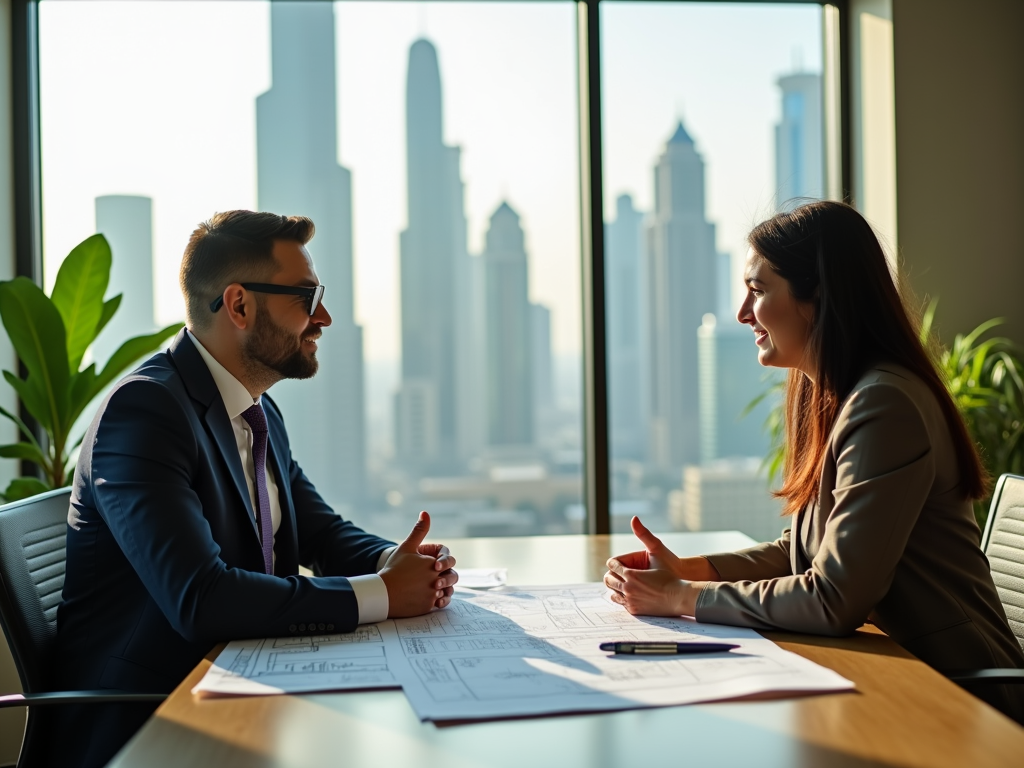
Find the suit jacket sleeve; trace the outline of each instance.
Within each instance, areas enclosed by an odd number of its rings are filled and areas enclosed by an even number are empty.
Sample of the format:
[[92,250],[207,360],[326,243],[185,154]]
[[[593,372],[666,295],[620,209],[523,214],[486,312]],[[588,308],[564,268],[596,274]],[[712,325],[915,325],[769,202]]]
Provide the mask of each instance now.
[[836,481],[831,492],[835,503],[825,526],[823,539],[809,569],[803,573],[761,580],[708,584],[697,600],[696,617],[699,621],[831,635],[848,634],[860,626],[887,592],[934,479],[934,459],[925,421],[909,396],[896,386],[876,382],[852,393],[839,415],[826,460],[835,463]]
[[292,495],[295,507],[299,550],[299,563],[311,569],[317,576],[351,576],[375,573],[378,560],[382,552],[395,543],[366,532],[340,517],[323,499],[295,461],[289,457]]
[[778,540],[759,544],[739,551],[713,554],[706,556],[718,572],[722,581],[762,580],[790,574],[792,570],[790,558],[791,531],[787,528]]
[[[242,637],[282,636],[295,633],[294,624],[329,624],[342,632],[354,629],[358,621],[358,605],[349,581],[342,577],[311,579],[299,576],[277,577],[226,565],[203,512],[204,506],[217,500],[200,499],[191,485],[200,457],[196,436],[181,400],[162,383],[144,379],[128,379],[111,394],[93,434],[87,437],[79,467],[87,467],[87,478],[75,477],[82,493],[91,493],[96,509],[151,596],[174,629],[191,642],[213,642]],[[307,539],[321,532],[314,528],[306,532]]]

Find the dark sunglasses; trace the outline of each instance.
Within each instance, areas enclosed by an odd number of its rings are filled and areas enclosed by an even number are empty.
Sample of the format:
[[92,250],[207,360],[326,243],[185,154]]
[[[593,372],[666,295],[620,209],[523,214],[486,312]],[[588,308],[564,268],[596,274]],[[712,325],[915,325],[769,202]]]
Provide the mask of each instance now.
[[[241,283],[242,287],[251,291],[272,294],[303,296],[306,300],[306,308],[310,317],[314,314],[320,303],[324,294],[325,286],[321,284],[314,287],[286,286],[262,283]],[[223,304],[223,295],[216,298],[210,305],[211,312],[217,312]]]

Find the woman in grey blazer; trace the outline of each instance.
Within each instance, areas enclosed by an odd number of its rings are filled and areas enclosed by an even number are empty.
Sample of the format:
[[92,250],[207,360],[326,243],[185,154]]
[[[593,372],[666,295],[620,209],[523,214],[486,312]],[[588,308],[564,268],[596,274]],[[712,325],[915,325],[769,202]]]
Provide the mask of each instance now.
[[[753,328],[760,364],[788,368],[785,481],[779,492],[792,525],[779,540],[736,552],[678,559],[634,517],[632,528],[646,549],[612,558],[605,579],[614,599],[636,615],[693,615],[698,621],[829,635],[846,635],[870,620],[917,657],[941,671],[989,667],[1024,667],[1024,653],[1010,630],[983,552],[970,501],[985,496],[988,481],[963,421],[904,308],[881,247],[866,221],[851,207],[836,202],[816,202],[776,216],[752,230],[745,279],[748,292],[737,319]],[[995,686],[978,693],[1005,712],[1024,723],[1024,690]]]

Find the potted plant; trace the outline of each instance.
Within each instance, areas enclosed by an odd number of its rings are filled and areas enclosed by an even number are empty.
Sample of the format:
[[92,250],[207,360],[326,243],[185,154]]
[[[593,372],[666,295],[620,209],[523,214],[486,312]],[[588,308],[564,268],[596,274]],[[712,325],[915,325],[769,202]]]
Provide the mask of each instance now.
[[87,350],[116,312],[123,298],[120,294],[105,300],[112,260],[110,246],[102,234],[89,237],[73,249],[61,265],[50,297],[26,276],[0,282],[0,318],[28,375],[24,379],[5,369],[2,374],[45,435],[44,441],[16,414],[0,408],[0,413],[17,424],[22,441],[0,447],[0,457],[31,461],[40,468],[42,477],[22,477],[12,480],[2,495],[4,501],[12,501],[70,484],[73,473],[74,453],[82,438],[71,444],[72,428],[89,403],[138,359],[154,350],[182,326],[178,322],[156,332],[126,340],[100,369],[95,362],[82,367]]

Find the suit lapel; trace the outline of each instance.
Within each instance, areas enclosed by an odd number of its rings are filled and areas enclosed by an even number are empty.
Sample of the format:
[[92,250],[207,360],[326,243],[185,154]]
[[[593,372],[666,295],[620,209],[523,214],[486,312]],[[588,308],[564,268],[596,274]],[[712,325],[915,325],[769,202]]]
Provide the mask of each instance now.
[[229,472],[236,491],[244,505],[250,526],[259,545],[259,534],[255,516],[233,430],[218,389],[205,362],[183,328],[171,345],[170,352],[190,396],[206,408],[203,418],[211,436]]
[[272,471],[277,484],[281,518],[281,522],[275,538],[276,565],[275,572],[279,575],[293,575],[298,573],[298,561],[293,557],[297,550],[297,540],[295,514],[288,474],[280,446],[281,440],[277,433],[275,421],[268,418],[268,470]]

